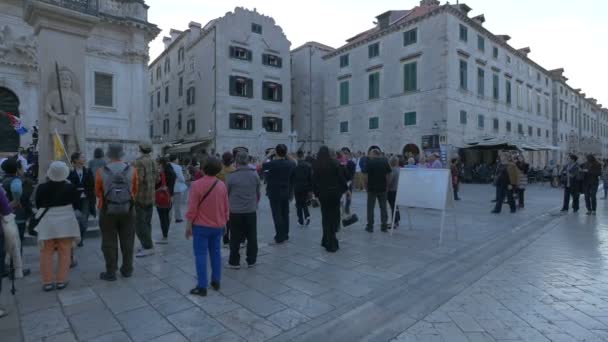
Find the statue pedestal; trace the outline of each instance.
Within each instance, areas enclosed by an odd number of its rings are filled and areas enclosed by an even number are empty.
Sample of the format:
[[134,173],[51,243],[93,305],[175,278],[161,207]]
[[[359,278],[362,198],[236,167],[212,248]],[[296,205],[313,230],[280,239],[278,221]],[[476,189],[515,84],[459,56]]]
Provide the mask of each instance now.
[[[56,63],[63,69],[69,69],[72,78],[71,89],[76,96],[72,96],[72,102],[79,101],[80,115],[74,119],[74,130],[81,134],[72,136],[78,136],[78,146],[83,152],[85,144],[85,122],[86,112],[84,98],[85,94],[85,55],[86,41],[92,29],[99,21],[98,17],[54,4],[50,4],[43,0],[27,0],[23,18],[34,28],[34,34],[38,37],[39,75],[40,92],[39,101],[39,167],[40,181],[43,181],[48,166],[53,159],[53,125],[48,114],[49,96],[57,97],[58,82],[56,71]],[[66,106],[65,112],[72,110],[74,106]],[[66,99],[64,93],[64,101],[66,105],[71,100]],[[77,151],[67,150],[68,155]],[[61,113],[61,108],[55,111]]]

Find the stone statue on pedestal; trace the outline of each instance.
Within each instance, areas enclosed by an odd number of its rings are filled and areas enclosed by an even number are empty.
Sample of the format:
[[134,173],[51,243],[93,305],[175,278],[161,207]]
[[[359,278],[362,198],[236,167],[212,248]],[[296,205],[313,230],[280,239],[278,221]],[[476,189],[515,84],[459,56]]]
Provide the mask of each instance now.
[[[57,131],[63,142],[68,156],[74,152],[82,152],[84,149],[83,128],[82,124],[83,120],[83,106],[82,99],[77,90],[79,89],[76,85],[77,81],[73,72],[66,67],[62,67],[58,69],[58,78],[56,74],[51,77],[55,82],[51,81],[51,90],[47,96],[45,107],[45,113],[48,117],[48,126],[52,141],[52,137]],[[59,83],[59,88],[56,84]]]

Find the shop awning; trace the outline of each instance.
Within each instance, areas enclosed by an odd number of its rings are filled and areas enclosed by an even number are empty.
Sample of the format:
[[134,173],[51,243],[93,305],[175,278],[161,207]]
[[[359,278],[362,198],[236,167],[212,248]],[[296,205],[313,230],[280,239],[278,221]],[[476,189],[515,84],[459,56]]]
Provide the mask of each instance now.
[[464,149],[471,149],[494,150],[521,150],[520,146],[513,142],[504,139],[493,137],[489,137],[487,138],[482,138],[474,139],[470,140],[465,143]]
[[200,141],[184,143],[177,145],[176,145],[169,147],[166,151],[167,154],[177,154],[188,153],[192,151],[193,149],[209,143],[211,139],[206,139],[204,140],[200,140]]

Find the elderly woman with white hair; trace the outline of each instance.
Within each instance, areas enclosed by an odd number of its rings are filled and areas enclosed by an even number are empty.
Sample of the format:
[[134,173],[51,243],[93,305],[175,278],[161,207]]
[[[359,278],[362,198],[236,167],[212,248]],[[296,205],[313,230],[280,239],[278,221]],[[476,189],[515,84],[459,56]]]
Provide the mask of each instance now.
[[[38,186],[36,193],[36,206],[40,211],[39,215],[40,221],[37,228],[38,234],[38,243],[41,249],[40,260],[40,269],[44,291],[51,291],[56,288],[61,291],[68,285],[68,276],[70,267],[71,251],[74,245],[80,241],[80,232],[73,206],[79,199],[79,193],[74,185],[66,181],[70,171],[67,165],[60,161],[55,161],[50,164],[47,174],[48,181]],[[58,262],[56,275],[54,273],[53,256],[56,250],[58,254]]]

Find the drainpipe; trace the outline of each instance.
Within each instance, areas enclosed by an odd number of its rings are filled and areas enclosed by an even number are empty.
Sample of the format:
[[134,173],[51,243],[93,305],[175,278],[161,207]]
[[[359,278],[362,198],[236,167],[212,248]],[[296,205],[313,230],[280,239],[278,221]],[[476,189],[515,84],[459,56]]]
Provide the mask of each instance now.
[[217,23],[214,29],[214,122],[213,139],[214,153],[218,154],[217,153],[217,105],[218,107],[217,98],[217,42]]
[[309,150],[312,154],[313,147],[312,149],[313,137],[313,132],[312,134],[313,129],[312,125],[313,121],[312,116],[312,101],[313,103],[312,96],[312,58],[313,48],[311,45],[309,48],[309,140]]

